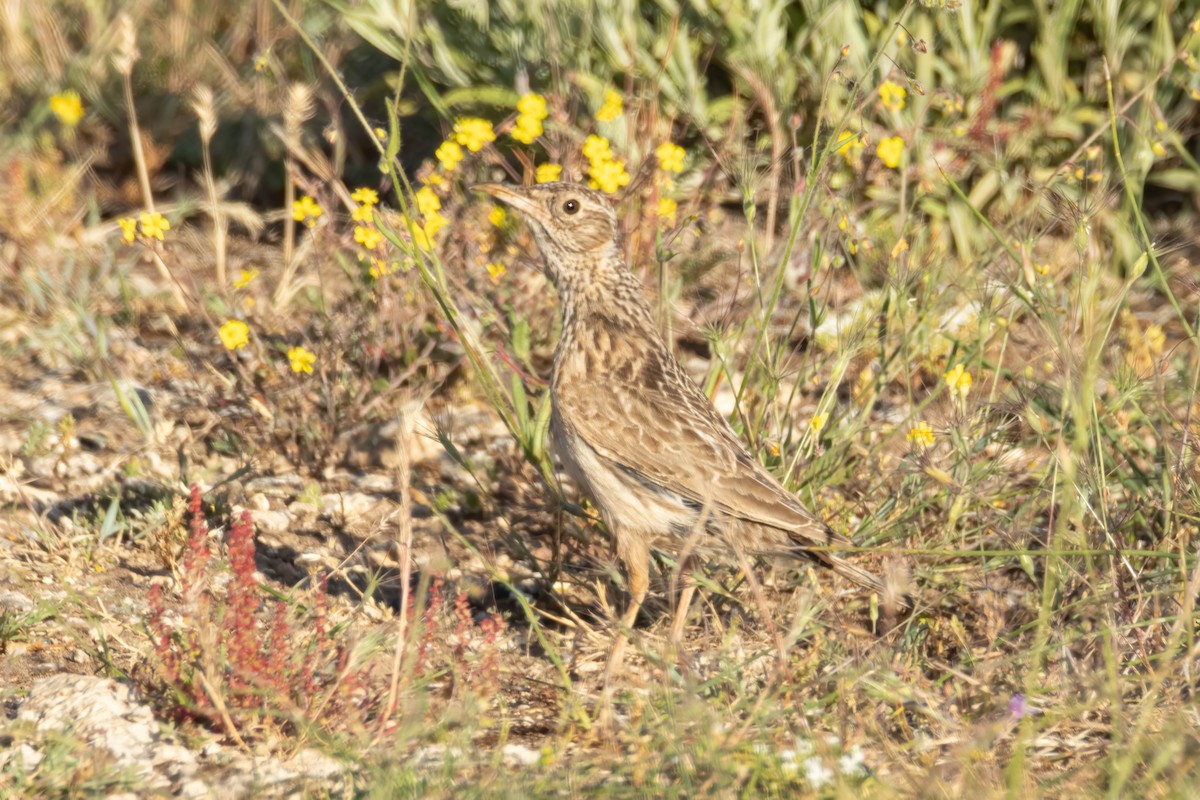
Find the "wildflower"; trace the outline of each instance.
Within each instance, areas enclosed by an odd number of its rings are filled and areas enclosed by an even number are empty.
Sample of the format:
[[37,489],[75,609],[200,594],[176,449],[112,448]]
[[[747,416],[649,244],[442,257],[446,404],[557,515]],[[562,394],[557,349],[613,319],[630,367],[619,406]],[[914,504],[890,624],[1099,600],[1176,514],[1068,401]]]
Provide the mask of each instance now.
[[395,262],[388,262],[382,259],[375,257],[370,258],[371,265],[369,269],[369,273],[373,279],[377,280],[395,271],[400,266]]
[[248,344],[249,327],[245,323],[239,320],[228,320],[219,328],[218,333],[220,340],[227,350],[240,350]]
[[246,286],[259,276],[260,272],[259,268],[252,268],[248,270],[244,269],[240,270],[238,277],[234,279],[233,283],[236,288],[240,289]]
[[316,223],[316,219],[324,213],[319,204],[310,196],[304,195],[298,200],[293,202],[293,218],[298,222],[302,222],[312,228]]
[[454,123],[454,138],[457,144],[467,148],[471,152],[478,152],[485,144],[495,141],[496,137],[491,122],[480,118],[461,118]]
[[808,758],[803,762],[803,766],[805,773],[805,777],[811,788],[818,789],[832,782],[834,777],[833,772],[827,767],[819,756],[814,755]]
[[499,206],[493,206],[488,215],[488,220],[494,227],[502,227],[504,223],[506,214],[503,208]]
[[1167,155],[1167,151],[1161,142],[1157,141],[1153,141],[1151,144],[1151,150],[1155,156],[1164,157]]
[[628,185],[630,178],[625,169],[623,161],[610,160],[597,163],[593,163],[589,172],[590,180],[589,185],[593,188],[598,188],[607,193],[614,193],[620,188]]
[[409,225],[410,233],[413,244],[420,249],[426,251],[430,250],[432,246],[431,238],[424,228],[411,221],[410,220]]
[[683,168],[683,164],[686,152],[683,148],[668,141],[658,146],[655,151],[656,155],[659,160],[659,165],[662,170],[678,173],[682,172]]
[[921,421],[914,426],[908,433],[906,437],[909,443],[924,449],[934,444],[934,435],[932,430],[927,422]]
[[530,144],[544,132],[541,120],[525,116],[519,116],[510,135],[518,141],[524,144]]
[[378,193],[374,190],[366,187],[360,187],[351,194],[351,199],[357,203],[366,206],[375,206],[379,201]]
[[164,232],[170,229],[170,224],[168,220],[159,213],[143,212],[140,216],[141,233],[148,238],[155,238],[160,241],[164,241]]
[[545,119],[548,115],[547,105],[544,97],[535,93],[529,93],[524,95],[518,100],[517,109],[520,115],[526,116],[540,120]]
[[431,239],[443,228],[449,224],[449,220],[438,212],[435,211],[431,214],[425,214],[426,221],[424,226],[424,230],[427,236]]
[[958,399],[965,400],[969,392],[972,385],[972,377],[970,373],[965,370],[963,364],[959,363],[951,370],[945,373],[944,378],[953,398]]
[[361,226],[356,226],[354,230],[354,241],[368,250],[372,250],[376,248],[381,241],[383,237],[381,233],[374,229]]
[[488,262],[486,268],[490,277],[493,282],[498,282],[507,272],[506,268],[503,264],[496,262]]
[[289,349],[287,355],[292,371],[298,373],[312,373],[316,358],[315,354],[308,351],[303,347],[294,347]]
[[903,109],[905,105],[905,100],[907,93],[906,89],[890,80],[887,80],[879,86],[878,91],[883,107],[892,111],[899,111]]
[[588,136],[585,140],[582,150],[583,155],[593,164],[604,161],[610,160],[614,157],[610,148],[610,144],[607,138],[599,136],[593,134]]
[[351,215],[353,220],[357,222],[370,223],[373,221],[373,208],[371,205],[363,204],[354,209]]
[[843,232],[847,230],[849,225],[848,216],[844,214],[840,218],[838,224],[838,229]]
[[416,193],[415,197],[418,210],[427,217],[438,212],[441,208],[440,200],[434,191],[427,186],[423,186]]
[[656,210],[656,217],[668,220],[673,223],[675,220],[677,209],[677,205],[676,201],[670,198],[664,197],[659,199]]
[[457,142],[452,140],[447,140],[439,146],[435,152],[435,156],[444,169],[448,172],[454,171],[459,163],[463,158],[463,154],[461,148]]
[[828,413],[817,413],[809,421],[812,432],[819,434],[820,432],[825,426],[828,420]]
[[842,155],[847,164],[853,166],[858,162],[864,147],[864,136],[860,133],[855,133],[848,131],[843,131],[839,136],[836,144],[838,153]]
[[537,166],[535,177],[537,184],[552,182],[559,180],[562,170],[561,165],[554,163],[545,163]]
[[376,127],[372,129],[374,134],[378,139],[382,141],[386,141],[388,137],[388,132],[384,128],[380,127]]
[[891,258],[894,260],[902,253],[910,249],[906,239],[902,238],[897,241],[891,252]]
[[899,166],[904,148],[904,141],[899,137],[889,137],[881,140],[877,148],[876,152],[878,156],[888,168],[895,169]]
[[122,232],[122,237],[125,242],[131,244],[136,240],[136,234],[137,220],[131,217],[129,218],[120,218],[117,220]]
[[538,94],[530,93],[521,97],[518,102],[517,107],[519,114],[511,134],[513,138],[525,144],[530,144],[543,133],[542,121],[548,116],[545,98]]
[[75,127],[81,120],[84,114],[82,102],[78,93],[72,90],[68,90],[49,97],[49,108],[62,124],[69,128]]
[[773,457],[778,458],[780,454],[780,443],[773,441],[767,441],[766,446],[767,452]]
[[611,121],[622,115],[623,111],[623,104],[621,96],[614,90],[610,88],[606,91],[604,103],[596,113],[596,119],[603,122]]

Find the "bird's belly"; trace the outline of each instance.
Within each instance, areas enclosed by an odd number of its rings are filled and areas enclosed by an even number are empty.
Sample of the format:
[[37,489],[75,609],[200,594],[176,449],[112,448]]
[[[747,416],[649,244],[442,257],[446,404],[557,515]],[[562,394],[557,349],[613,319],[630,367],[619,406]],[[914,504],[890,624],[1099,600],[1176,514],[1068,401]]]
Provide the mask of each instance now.
[[[677,551],[697,523],[699,511],[681,496],[660,487],[648,485],[636,476],[613,465],[585,442],[565,429],[559,420],[552,418],[551,432],[555,448],[567,472],[596,506],[610,531],[618,535],[635,533],[645,538],[652,548],[670,552]],[[710,538],[700,535],[701,541]]]

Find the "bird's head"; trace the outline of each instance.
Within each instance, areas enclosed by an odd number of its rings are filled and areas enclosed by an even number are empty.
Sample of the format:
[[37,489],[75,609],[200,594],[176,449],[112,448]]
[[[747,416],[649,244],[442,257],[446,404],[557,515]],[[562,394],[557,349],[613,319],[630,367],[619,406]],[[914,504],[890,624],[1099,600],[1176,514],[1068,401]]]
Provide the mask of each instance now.
[[525,187],[507,183],[488,183],[476,185],[474,189],[486,192],[507,204],[525,218],[545,259],[548,273],[560,290],[567,290],[603,279],[605,273],[612,269],[626,271],[618,240],[617,218],[612,206],[602,194],[572,183],[555,182]]

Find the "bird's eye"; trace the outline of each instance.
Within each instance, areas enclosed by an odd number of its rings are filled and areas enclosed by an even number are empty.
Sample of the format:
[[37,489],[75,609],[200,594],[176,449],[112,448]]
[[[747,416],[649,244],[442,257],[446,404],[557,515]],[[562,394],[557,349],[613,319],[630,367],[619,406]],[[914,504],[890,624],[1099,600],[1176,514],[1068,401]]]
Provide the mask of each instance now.
[[568,199],[563,204],[562,208],[565,213],[569,215],[572,215],[578,212],[580,208],[579,202],[575,199]]

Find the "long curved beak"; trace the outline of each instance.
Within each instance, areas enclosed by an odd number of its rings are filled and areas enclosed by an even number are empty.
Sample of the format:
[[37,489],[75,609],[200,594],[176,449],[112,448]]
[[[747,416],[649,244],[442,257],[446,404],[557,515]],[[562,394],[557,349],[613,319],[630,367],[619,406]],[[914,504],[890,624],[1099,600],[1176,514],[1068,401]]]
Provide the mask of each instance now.
[[514,209],[535,219],[539,219],[543,212],[542,206],[534,200],[529,191],[523,187],[514,184],[502,183],[484,183],[471,186],[472,190],[485,192],[508,204]]

